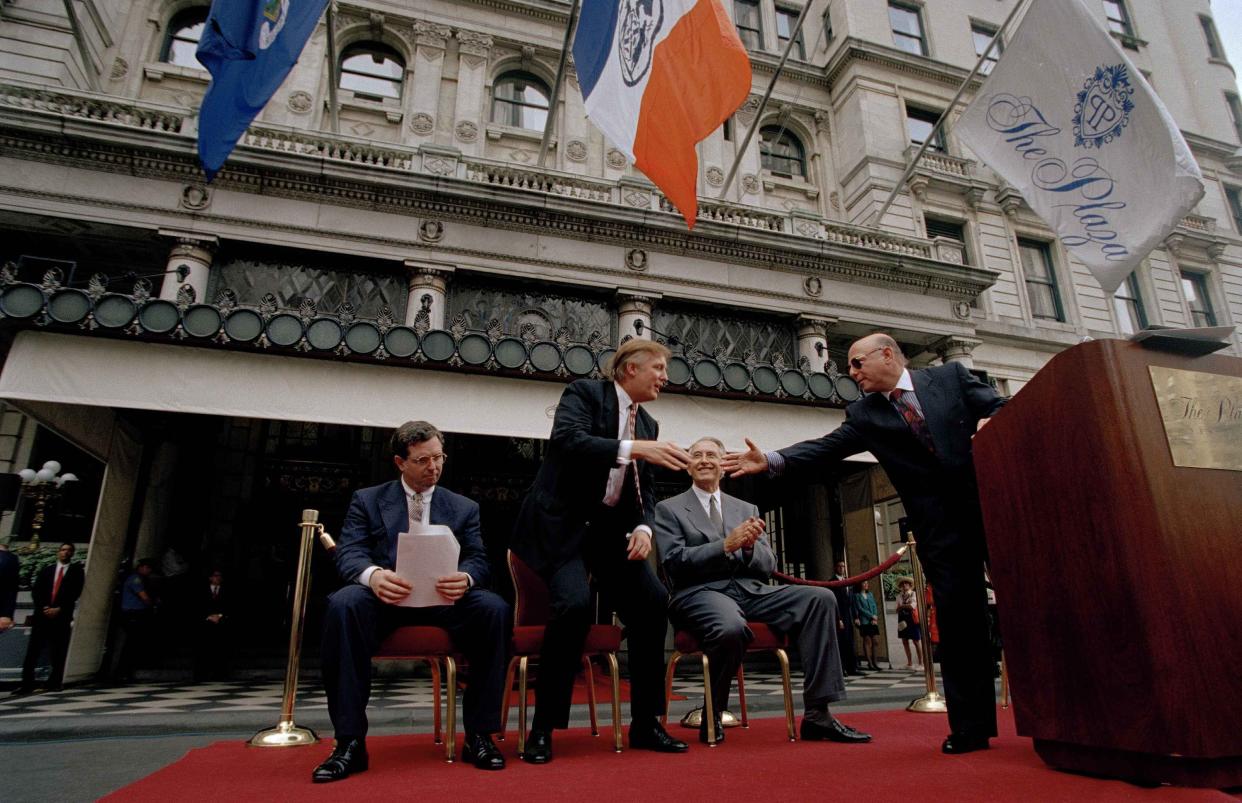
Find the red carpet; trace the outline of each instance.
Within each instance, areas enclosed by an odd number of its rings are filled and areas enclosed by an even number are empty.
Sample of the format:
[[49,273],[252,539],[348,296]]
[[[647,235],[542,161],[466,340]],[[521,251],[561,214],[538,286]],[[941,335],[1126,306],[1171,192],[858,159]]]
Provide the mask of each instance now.
[[[510,762],[506,771],[487,773],[461,763],[447,765],[427,734],[370,738],[371,770],[340,782],[318,786],[310,782],[311,769],[330,752],[330,742],[307,748],[253,749],[236,740],[191,751],[177,762],[105,798],[117,801],[220,800],[351,800],[418,797],[425,800],[602,801],[643,799],[644,803],[695,800],[720,795],[737,800],[903,799],[929,801],[1031,801],[1076,803],[1110,801],[1235,801],[1234,797],[1214,791],[1167,788],[1150,789],[1058,772],[1047,768],[1034,753],[1029,740],[1015,736],[1011,714],[1001,711],[1001,738],[993,741],[993,749],[963,756],[944,756],[937,750],[947,728],[944,716],[885,711],[842,715],[844,721],[876,736],[872,745],[786,742],[782,718],[753,720],[750,730],[729,729],[726,744],[711,750],[693,741],[690,754],[669,756],[642,751],[610,752],[606,734],[593,739],[584,728],[556,734],[554,762],[545,766],[528,766],[515,758],[516,742],[512,738],[501,744]],[[674,726],[674,732],[683,736],[693,732]]]
[[[611,699],[611,680],[608,674],[597,671],[593,675],[597,706],[600,718],[607,717]],[[589,701],[585,675],[580,673],[575,680],[572,696],[572,703],[576,705],[586,705]],[[622,678],[619,683],[619,694],[621,702],[630,702],[630,685],[628,680]],[[535,706],[534,678],[528,681],[527,699],[530,706]],[[515,679],[511,699],[511,707],[516,707],[518,703],[518,686]],[[686,700],[685,696],[673,692],[671,699],[677,701]]]

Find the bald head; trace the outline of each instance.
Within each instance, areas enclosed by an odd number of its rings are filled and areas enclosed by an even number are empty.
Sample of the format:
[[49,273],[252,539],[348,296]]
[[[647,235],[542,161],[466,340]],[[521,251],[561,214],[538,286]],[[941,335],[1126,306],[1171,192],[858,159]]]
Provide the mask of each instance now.
[[849,373],[864,392],[886,392],[895,388],[906,365],[906,361],[897,342],[889,334],[877,332],[868,335],[854,342],[848,352]]

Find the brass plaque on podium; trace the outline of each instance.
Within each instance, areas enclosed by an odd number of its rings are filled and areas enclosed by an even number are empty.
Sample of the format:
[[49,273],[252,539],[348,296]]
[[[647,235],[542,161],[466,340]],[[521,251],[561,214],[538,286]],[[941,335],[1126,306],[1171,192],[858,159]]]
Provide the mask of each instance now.
[[1209,468],[1242,471],[1242,377],[1149,366],[1154,389],[1175,466]]

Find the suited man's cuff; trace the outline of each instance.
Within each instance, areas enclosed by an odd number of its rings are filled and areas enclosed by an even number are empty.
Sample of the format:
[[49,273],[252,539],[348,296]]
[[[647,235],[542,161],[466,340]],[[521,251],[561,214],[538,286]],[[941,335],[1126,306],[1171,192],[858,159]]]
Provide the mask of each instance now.
[[653,533],[650,527],[645,524],[640,524],[634,528],[634,530],[626,535],[627,541],[634,533],[641,532],[645,532],[649,537],[653,537]]
[[786,461],[783,455],[777,451],[764,452],[768,463],[768,475],[771,477],[779,477],[783,475]]
[[376,566],[370,566],[362,571],[356,578],[356,582],[364,586],[369,587],[369,581],[371,577],[380,567]]
[[620,440],[617,458],[618,465],[629,463],[631,458],[633,442],[632,440]]

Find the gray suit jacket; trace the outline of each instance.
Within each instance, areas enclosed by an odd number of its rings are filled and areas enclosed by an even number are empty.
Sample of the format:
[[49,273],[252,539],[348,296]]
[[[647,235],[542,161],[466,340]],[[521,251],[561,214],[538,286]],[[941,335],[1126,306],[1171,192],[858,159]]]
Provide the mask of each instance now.
[[[740,550],[732,555],[724,550],[724,538],[712,525],[701,503],[692,489],[658,503],[655,513],[654,532],[662,566],[673,588],[672,603],[676,603],[703,589],[721,590],[736,580],[748,593],[765,594],[778,588],[765,583],[776,568],[776,560],[766,535],[756,542],[750,558],[746,559]],[[749,517],[759,515],[754,505],[721,492],[722,514],[726,534]]]

